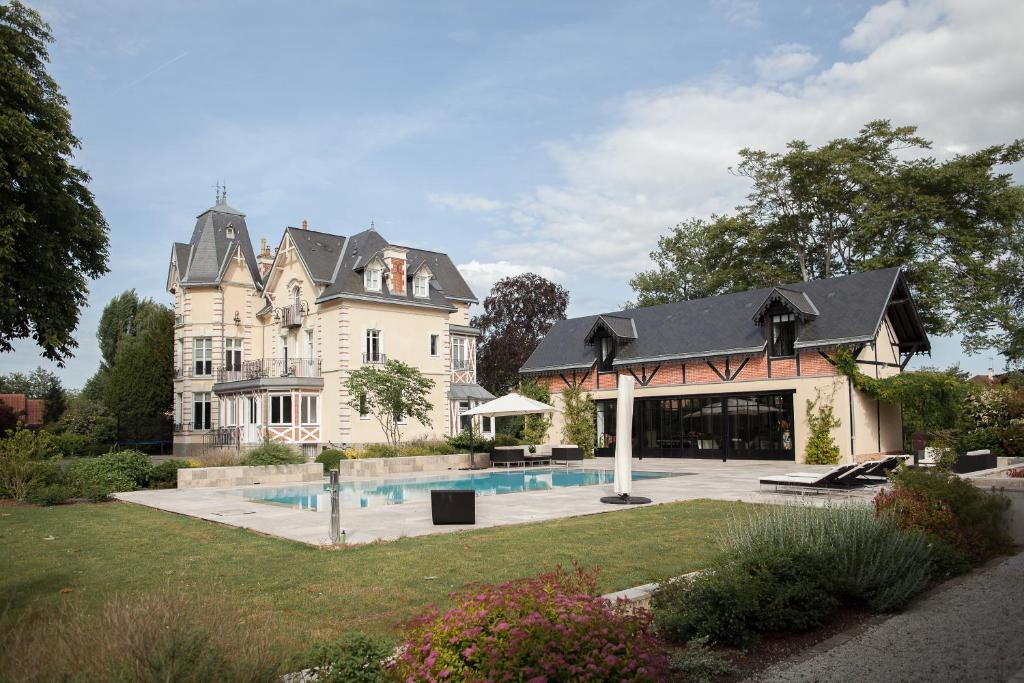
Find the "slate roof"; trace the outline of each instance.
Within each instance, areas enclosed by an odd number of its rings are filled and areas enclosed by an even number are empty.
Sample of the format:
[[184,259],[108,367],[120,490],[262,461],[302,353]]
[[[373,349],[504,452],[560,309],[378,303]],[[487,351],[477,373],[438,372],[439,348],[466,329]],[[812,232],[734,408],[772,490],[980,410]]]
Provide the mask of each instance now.
[[[235,253],[236,248],[240,246],[245,260],[255,283],[261,284],[260,272],[248,232],[244,214],[228,205],[224,198],[219,198],[217,204],[199,215],[189,243],[174,243],[173,254],[178,266],[180,283],[184,286],[218,284],[227,268],[228,261]],[[228,237],[228,226],[234,228],[234,237]]]
[[376,230],[368,230],[353,235],[346,240],[342,250],[340,264],[336,264],[336,269],[331,282],[317,301],[320,302],[336,298],[357,297],[362,299],[395,302],[454,310],[450,300],[476,302],[475,296],[452,261],[446,254],[405,247],[398,247],[407,250],[406,276],[410,279],[412,273],[425,263],[433,274],[426,299],[415,297],[408,283],[405,294],[394,294],[386,281],[382,282],[382,292],[369,292],[364,289],[362,269],[376,256],[380,256],[385,248],[391,246]]
[[902,350],[930,350],[926,333],[914,306],[905,277],[898,267],[834,278],[791,284],[781,288],[764,288],[706,298],[558,321],[551,329],[521,369],[523,373],[591,367],[596,359],[595,349],[585,341],[600,317],[630,318],[636,329],[636,339],[619,344],[614,364],[620,366],[660,360],[719,357],[727,355],[760,354],[766,344],[764,328],[752,318],[768,297],[779,291],[790,293],[788,299],[798,306],[811,306],[818,314],[799,325],[795,347],[800,348],[826,347],[842,343],[866,343],[874,341],[887,310]]
[[451,383],[448,397],[452,400],[474,400],[489,401],[495,398],[492,394],[478,384],[458,383]]

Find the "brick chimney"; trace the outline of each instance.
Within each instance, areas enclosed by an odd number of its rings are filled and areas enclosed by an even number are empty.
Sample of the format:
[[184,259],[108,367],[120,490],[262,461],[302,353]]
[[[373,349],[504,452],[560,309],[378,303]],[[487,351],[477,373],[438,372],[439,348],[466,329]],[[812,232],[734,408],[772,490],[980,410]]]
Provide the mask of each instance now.
[[265,276],[269,271],[272,264],[273,260],[267,238],[261,238],[259,254],[257,256],[257,262],[261,276]]
[[302,230],[308,230],[308,221],[305,219],[303,219],[302,224]]
[[390,275],[388,286],[391,294],[406,295],[406,266],[407,250],[397,247],[389,246],[383,250],[383,257]]

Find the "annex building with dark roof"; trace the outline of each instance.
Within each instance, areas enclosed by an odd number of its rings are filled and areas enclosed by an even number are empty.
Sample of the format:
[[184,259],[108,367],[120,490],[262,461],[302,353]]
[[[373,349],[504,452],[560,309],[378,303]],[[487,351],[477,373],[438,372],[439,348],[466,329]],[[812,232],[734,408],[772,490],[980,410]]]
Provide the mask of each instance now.
[[[387,438],[363,402],[349,395],[345,383],[350,373],[363,366],[383,367],[390,358],[414,366],[433,381],[431,424],[402,424],[403,438],[451,436],[469,425],[461,413],[493,397],[476,383],[476,342],[481,332],[470,325],[469,308],[477,298],[447,253],[391,243],[373,227],[345,234],[308,229],[308,224],[285,228],[275,249],[265,238],[254,251],[245,214],[227,204],[226,192],[218,192],[216,204],[199,215],[189,241],[172,244],[167,283],[175,307],[175,452],[182,454],[219,444],[255,445],[267,438],[296,445],[311,455],[330,445],[381,443]],[[477,418],[475,430],[493,433],[493,423]]]
[[829,404],[841,424],[832,433],[845,461],[902,451],[902,422],[899,408],[862,395],[833,365],[837,348],[850,349],[863,371],[879,377],[901,372],[914,354],[930,352],[930,344],[904,273],[898,267],[838,277],[776,286],[687,301],[580,317],[556,322],[519,372],[545,384],[555,393],[574,385],[589,391],[598,403],[598,453],[609,453],[615,441],[614,401],[619,377],[629,375],[636,383],[633,431],[634,452],[646,457],[692,457],[802,460],[808,435],[807,400],[818,408]]

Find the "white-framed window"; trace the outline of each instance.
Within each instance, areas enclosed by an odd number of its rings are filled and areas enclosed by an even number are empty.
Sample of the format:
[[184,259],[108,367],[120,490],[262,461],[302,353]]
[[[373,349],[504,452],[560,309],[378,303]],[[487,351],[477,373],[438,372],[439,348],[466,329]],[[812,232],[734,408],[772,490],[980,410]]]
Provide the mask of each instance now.
[[234,226],[230,224],[226,226],[225,235],[227,239],[234,239],[235,235],[235,231]]
[[299,306],[301,302],[301,288],[299,285],[295,285],[291,290],[291,294],[292,304],[295,306]]
[[381,330],[375,329],[368,329],[366,332],[364,356],[364,362],[369,363],[383,363],[382,342]]
[[318,417],[318,396],[314,395],[305,394],[300,397],[300,424],[305,425],[315,425],[319,424]]
[[183,415],[184,401],[183,394],[179,392],[175,396],[175,407],[174,405],[175,414],[174,421],[176,429],[181,429],[183,421]]
[[368,291],[381,292],[382,269],[379,265],[373,264],[364,269],[364,288]]
[[208,430],[211,428],[211,396],[209,392],[193,393],[193,413],[192,417],[193,429],[197,431]]
[[291,394],[270,395],[270,424],[275,425],[291,425],[293,421],[292,404],[292,398]]
[[306,357],[310,362],[315,358],[314,339],[314,329],[306,329]]
[[456,370],[463,370],[468,368],[466,337],[456,336],[452,338],[452,367]]
[[471,409],[470,401],[461,401],[458,403],[459,425],[459,430],[460,432],[469,430],[472,417],[464,415],[464,413]]
[[370,419],[370,415],[368,407],[366,395],[362,393],[359,397],[359,412],[360,418],[366,420]]
[[227,338],[225,341],[225,370],[234,371],[241,370],[243,342],[243,340],[238,338]]
[[207,376],[212,375],[212,338],[207,337],[197,338],[193,338],[193,354],[194,376]]
[[185,373],[185,340],[180,338],[177,342],[177,364],[176,362],[177,374],[180,376]]
[[427,298],[429,295],[429,277],[424,275],[418,275],[414,277],[413,284],[413,292],[415,297],[422,298]]
[[237,399],[232,397],[221,401],[223,408],[223,426],[238,426]]
[[492,416],[481,416],[481,432],[488,434],[492,433],[493,429],[492,424]]
[[429,355],[433,357],[438,357],[440,350],[440,334],[429,334]]

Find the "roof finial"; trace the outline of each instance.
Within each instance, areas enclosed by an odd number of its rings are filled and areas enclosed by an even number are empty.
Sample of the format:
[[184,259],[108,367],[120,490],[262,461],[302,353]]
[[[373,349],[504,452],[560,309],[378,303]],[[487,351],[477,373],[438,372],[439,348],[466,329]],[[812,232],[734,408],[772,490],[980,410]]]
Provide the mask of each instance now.
[[220,204],[220,181],[218,178],[215,184],[215,204]]
[[375,231],[375,224],[373,218],[371,218],[370,230],[373,231]]
[[221,199],[223,204],[226,204],[227,194],[226,183],[226,179],[225,181],[222,185],[222,195]]

